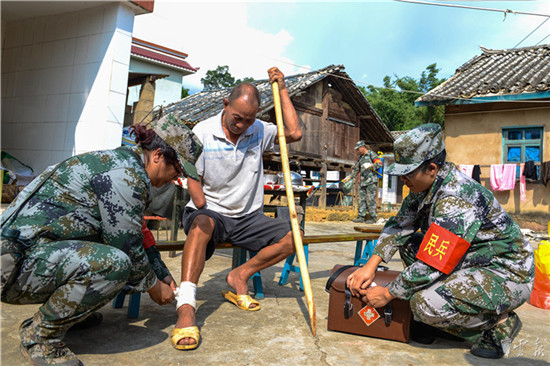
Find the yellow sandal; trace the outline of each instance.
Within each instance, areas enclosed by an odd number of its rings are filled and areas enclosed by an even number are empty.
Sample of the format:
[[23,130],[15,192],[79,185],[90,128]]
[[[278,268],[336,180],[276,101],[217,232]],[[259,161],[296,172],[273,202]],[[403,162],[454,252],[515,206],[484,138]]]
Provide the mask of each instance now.
[[[252,298],[248,295],[237,295],[231,291],[222,291],[222,296],[229,301],[235,305],[239,308],[248,311],[256,311],[260,310],[260,303]],[[257,305],[251,309],[250,305]]]
[[[190,326],[192,327],[180,328],[174,328],[171,338],[171,342],[174,348],[181,350],[191,350],[197,348],[199,344],[200,338],[200,332],[198,326]],[[191,338],[197,342],[193,344],[179,344],[177,343],[184,338]]]

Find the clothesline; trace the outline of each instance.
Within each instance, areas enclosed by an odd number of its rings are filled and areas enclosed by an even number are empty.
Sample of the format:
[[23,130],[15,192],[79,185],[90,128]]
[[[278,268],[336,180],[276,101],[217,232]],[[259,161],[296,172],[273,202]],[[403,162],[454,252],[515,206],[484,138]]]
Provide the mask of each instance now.
[[[508,162],[510,163],[505,163],[487,164],[456,164],[459,165],[478,165],[481,169],[482,167],[489,168],[493,165],[511,164],[515,164],[519,165],[520,164],[525,164],[522,162]],[[541,162],[534,162],[535,166],[540,166],[541,164]]]
[[468,176],[479,182],[481,181],[481,167],[490,169],[489,179],[493,191],[498,191],[513,190],[519,177],[520,189],[520,199],[523,203],[526,199],[526,179],[537,182],[540,178],[545,187],[550,179],[550,161],[540,162],[529,161],[524,163],[493,164],[489,165],[483,164],[474,165],[468,164],[462,164],[458,165],[459,170]]

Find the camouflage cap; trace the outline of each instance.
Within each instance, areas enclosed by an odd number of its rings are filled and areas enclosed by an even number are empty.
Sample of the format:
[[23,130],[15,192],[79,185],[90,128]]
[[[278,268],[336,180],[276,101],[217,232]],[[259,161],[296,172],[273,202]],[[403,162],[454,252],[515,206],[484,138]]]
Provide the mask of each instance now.
[[388,175],[395,175],[399,176],[407,174],[411,172],[418,167],[425,161],[433,158],[445,149],[441,128],[438,124],[432,123],[428,123],[416,127],[398,138],[393,144],[395,160],[395,163],[391,164],[386,171]]
[[182,122],[172,114],[168,114],[157,120],[153,121],[147,125],[151,129],[171,147],[175,150],[179,163],[185,175],[198,181],[199,177],[196,169],[194,165],[202,151],[202,144],[196,135]]
[[355,149],[359,149],[360,147],[365,146],[366,148],[366,144],[364,140],[359,140],[356,144]]

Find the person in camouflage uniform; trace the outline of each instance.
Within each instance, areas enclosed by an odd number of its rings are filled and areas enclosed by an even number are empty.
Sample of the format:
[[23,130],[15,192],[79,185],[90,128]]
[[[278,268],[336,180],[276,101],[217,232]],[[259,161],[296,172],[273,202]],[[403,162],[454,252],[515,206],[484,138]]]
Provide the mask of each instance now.
[[[399,175],[412,192],[404,199],[400,212],[386,223],[372,256],[366,265],[348,277],[348,283],[353,294],[375,307],[383,306],[394,298],[410,300],[410,305],[416,320],[431,326],[420,329],[441,330],[473,343],[471,353],[479,357],[501,358],[509,351],[511,342],[520,330],[521,322],[513,311],[529,298],[534,279],[534,260],[533,251],[529,243],[523,236],[519,227],[503,209],[488,189],[460,172],[454,164],[445,161],[445,150],[441,129],[438,124],[426,124],[417,127],[395,141],[394,148],[396,162],[389,167],[388,174]],[[416,258],[422,238],[432,223],[437,224],[458,236],[465,238],[471,245],[458,265],[448,276]],[[377,266],[382,261],[387,263],[398,249],[406,269],[387,287],[368,287],[373,280]],[[434,340],[429,336],[426,344]]]
[[[80,365],[81,363],[62,341],[68,328],[82,321],[111,300],[122,290],[131,293],[148,291],[152,299],[160,305],[170,303],[174,300],[175,283],[166,283],[156,279],[166,277],[165,267],[159,264],[159,258],[153,255],[150,261],[144,251],[142,229],[145,209],[149,201],[151,186],[161,186],[183,174],[191,178],[199,179],[194,164],[203,147],[191,131],[174,117],[170,115],[154,121],[146,127],[142,125],[133,126],[137,146],[85,153],[68,159],[56,166],[50,167],[26,187],[2,215],[2,251],[11,237],[24,248],[24,260],[15,280],[11,284],[2,282],[2,301],[11,304],[43,304],[32,318],[26,320],[20,325],[21,348],[23,355],[33,364]],[[159,271],[158,277],[150,263]]]
[[[378,189],[378,177],[379,173],[376,170],[382,167],[381,159],[371,150],[368,147],[364,141],[361,140],[356,143],[355,149],[360,155],[356,163],[353,168],[351,175],[347,177],[344,181],[355,178],[360,173],[360,184],[358,203],[358,217],[352,222],[364,223],[376,223],[377,217],[376,196]],[[365,219],[368,211],[369,219]]]

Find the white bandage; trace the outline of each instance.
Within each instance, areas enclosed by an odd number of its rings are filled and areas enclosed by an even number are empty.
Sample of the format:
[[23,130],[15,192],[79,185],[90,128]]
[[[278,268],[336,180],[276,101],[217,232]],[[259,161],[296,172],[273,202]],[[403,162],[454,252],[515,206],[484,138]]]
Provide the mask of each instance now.
[[363,166],[362,167],[365,169],[369,169],[372,165],[371,163],[365,163],[361,165]]
[[186,282],[181,282],[180,286],[176,289],[174,293],[176,297],[176,307],[177,309],[183,305],[188,304],[195,308],[196,308],[196,284],[188,281],[184,281]]

